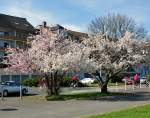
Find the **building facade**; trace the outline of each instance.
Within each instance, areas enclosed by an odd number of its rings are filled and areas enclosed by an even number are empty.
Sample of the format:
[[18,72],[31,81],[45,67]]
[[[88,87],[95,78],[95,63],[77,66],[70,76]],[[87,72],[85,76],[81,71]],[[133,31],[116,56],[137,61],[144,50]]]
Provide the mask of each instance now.
[[22,48],[26,48],[27,44],[27,37],[31,32],[31,34],[35,32],[35,28],[24,18],[18,17],[2,14],[0,14],[0,61],[2,61],[6,54],[6,51],[8,47],[15,48],[17,47]]
[[62,26],[58,24],[56,26],[50,27],[50,29],[52,32],[60,34],[60,36],[67,38],[74,41],[80,41],[84,38],[87,38],[88,36],[88,34],[87,33],[79,32],[67,29],[68,28],[65,28]]
[[79,32],[71,30],[68,29],[58,24],[57,24],[53,26],[47,26],[45,21],[44,23],[43,21],[43,24],[38,26],[37,25],[37,30],[41,28],[39,27],[43,27],[43,26],[49,30],[51,32],[60,36],[60,37],[69,39],[75,41],[79,41],[79,42],[83,40],[83,38],[87,38],[88,36],[88,34],[87,33]]

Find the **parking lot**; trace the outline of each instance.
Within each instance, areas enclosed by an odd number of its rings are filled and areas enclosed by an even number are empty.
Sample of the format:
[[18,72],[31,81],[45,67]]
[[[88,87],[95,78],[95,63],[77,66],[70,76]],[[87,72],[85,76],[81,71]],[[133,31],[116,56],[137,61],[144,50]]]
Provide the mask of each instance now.
[[[98,114],[117,110],[126,108],[150,103],[150,92],[149,88],[137,88],[136,90],[128,89],[128,92],[135,93],[131,96],[130,96],[118,97],[120,96],[105,97],[101,100],[78,100],[58,101],[46,101],[38,98],[46,93],[42,93],[36,88],[29,88],[31,93],[28,95],[23,97],[23,99],[20,99],[19,96],[12,96],[6,97],[4,101],[0,100],[0,117],[5,118],[79,118],[90,115],[94,114]],[[75,91],[71,88],[64,88],[63,92],[67,92],[71,90],[69,89],[72,89],[72,93],[81,91],[79,92],[92,91],[96,91],[99,89],[93,88],[86,88],[82,89],[78,88]],[[126,92],[122,89],[118,89],[119,92]],[[114,89],[113,88],[108,90],[112,91],[115,91],[115,87]]]

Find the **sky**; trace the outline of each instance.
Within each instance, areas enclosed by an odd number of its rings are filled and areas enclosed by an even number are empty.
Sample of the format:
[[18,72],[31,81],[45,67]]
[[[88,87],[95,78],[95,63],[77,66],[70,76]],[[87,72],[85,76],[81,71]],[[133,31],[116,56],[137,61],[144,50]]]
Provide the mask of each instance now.
[[150,0],[0,0],[0,13],[16,16],[27,18],[28,21],[35,26],[36,26],[42,23],[42,21],[47,21],[48,25],[58,24],[62,25],[67,28],[70,29],[78,31],[87,32],[87,28],[89,23],[94,19],[97,17],[102,16],[113,13],[118,13],[126,15],[130,17],[134,18],[137,23],[143,25],[148,32],[150,32]]

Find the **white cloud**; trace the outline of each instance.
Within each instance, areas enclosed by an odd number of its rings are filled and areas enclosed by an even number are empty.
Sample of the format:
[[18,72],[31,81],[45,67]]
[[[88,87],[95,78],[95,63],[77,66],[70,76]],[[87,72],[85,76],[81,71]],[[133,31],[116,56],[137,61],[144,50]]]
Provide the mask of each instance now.
[[2,12],[6,14],[20,17],[27,18],[27,20],[31,22],[31,25],[32,23],[35,27],[36,26],[40,24],[44,21],[46,21],[50,24],[56,23],[57,21],[58,20],[53,18],[55,18],[51,12],[47,12],[36,10],[32,8],[31,0],[28,0],[24,2],[23,1],[22,5],[21,5],[17,3],[11,4],[5,8]]
[[[28,21],[35,26],[39,25],[40,24],[44,21],[46,21],[49,25],[53,24],[57,24],[60,22],[55,18],[57,17],[52,16],[52,14],[44,12],[36,11],[35,13],[34,10],[30,9],[23,10],[25,9],[20,7],[19,9],[17,6],[12,6],[10,7],[9,7],[5,13],[10,15],[22,17],[27,18]],[[76,31],[85,31],[82,26],[74,25],[75,24],[70,24],[62,23],[62,27],[63,26],[68,29]]]
[[32,3],[33,0],[25,0],[27,1],[21,0],[22,3],[21,6],[18,2],[10,3],[9,4],[2,12],[9,15],[16,16],[20,17],[27,18],[27,19],[32,25],[36,26],[40,24],[44,21],[46,21],[48,25],[57,24],[62,24],[62,26],[66,27],[68,29],[76,31],[85,31],[85,26],[79,26],[74,24],[70,24],[65,22],[61,22],[61,18],[56,16],[55,16],[54,12],[47,11],[35,10],[37,9],[33,8]]
[[32,4],[30,0],[27,0],[27,2],[23,2],[23,5],[18,6],[20,5],[17,3],[11,4],[8,6],[6,8],[3,12],[4,13],[10,15],[26,18],[27,18],[28,21],[35,26],[39,25],[40,24],[44,21],[46,21],[48,25],[56,24],[60,24],[58,23],[62,24],[62,26],[66,27],[68,29],[76,31],[85,31],[82,26],[74,25],[75,24],[62,23],[59,18],[55,16],[52,12],[48,11],[44,12],[46,11],[42,11],[34,9],[33,10]]
[[17,16],[26,18],[35,25],[39,24],[40,23],[47,18],[45,16],[44,14],[36,13],[32,11],[28,10],[25,10],[21,8],[18,9],[17,7],[10,7],[8,11],[5,13]]
[[64,27],[70,30],[82,32],[86,32],[86,27],[84,26],[80,26],[72,24],[62,24]]

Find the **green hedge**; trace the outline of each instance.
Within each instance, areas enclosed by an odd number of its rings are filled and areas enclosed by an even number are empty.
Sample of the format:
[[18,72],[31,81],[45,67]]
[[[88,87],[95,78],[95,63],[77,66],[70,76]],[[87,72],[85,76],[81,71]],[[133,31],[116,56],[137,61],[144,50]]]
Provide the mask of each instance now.
[[[33,87],[31,86],[37,87],[41,78],[39,77],[35,77],[33,78],[29,78],[25,80],[24,80],[22,84],[25,86]],[[60,83],[60,86],[65,87],[69,87],[71,83],[71,79],[69,77],[65,77]]]
[[[63,87],[70,87],[71,82],[71,78],[69,77],[64,77],[64,79],[60,82],[60,86]],[[83,84],[79,82],[78,85],[78,87],[88,87],[88,85],[84,84]]]
[[37,87],[41,78],[39,77],[35,77],[33,78],[29,78],[25,80],[24,80],[22,84],[25,86],[34,87],[32,86]]
[[147,79],[150,83],[150,74],[147,75]]
[[114,83],[117,82],[122,82],[123,77],[124,79],[125,74],[124,73],[120,73],[118,74],[112,78],[110,82]]
[[65,87],[69,87],[71,83],[71,78],[70,77],[66,77],[63,79],[62,80],[60,83],[60,86]]
[[[32,77],[34,78],[29,78],[23,81],[22,83],[25,87],[26,86],[33,87],[31,86],[37,87],[41,78],[39,77]],[[61,83],[60,81],[60,86],[63,87],[70,87],[71,82],[71,78],[67,77],[63,78],[65,79],[62,79]],[[86,87],[89,85],[85,85],[79,82],[78,86],[81,87]]]

